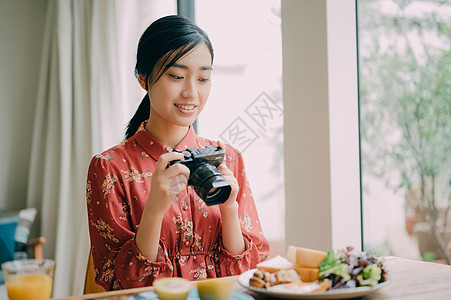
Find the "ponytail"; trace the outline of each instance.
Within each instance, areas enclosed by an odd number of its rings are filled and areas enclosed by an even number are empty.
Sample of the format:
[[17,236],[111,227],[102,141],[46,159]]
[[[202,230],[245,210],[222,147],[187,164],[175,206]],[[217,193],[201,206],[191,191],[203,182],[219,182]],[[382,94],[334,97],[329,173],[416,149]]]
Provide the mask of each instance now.
[[129,122],[126,130],[125,139],[127,139],[134,135],[138,129],[142,122],[148,119],[150,114],[150,102],[148,94],[147,93],[141,102],[137,110],[132,118]]

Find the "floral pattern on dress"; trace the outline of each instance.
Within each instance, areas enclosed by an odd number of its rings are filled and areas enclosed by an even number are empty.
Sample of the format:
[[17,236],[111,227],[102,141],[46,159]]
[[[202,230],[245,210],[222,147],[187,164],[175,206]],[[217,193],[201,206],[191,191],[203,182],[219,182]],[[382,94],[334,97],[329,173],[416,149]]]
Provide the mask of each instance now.
[[103,159],[108,161],[112,161],[113,159],[114,158],[110,155],[109,154],[105,155],[100,154],[95,156],[97,159]]
[[110,258],[104,265],[104,267],[101,274],[100,280],[106,283],[109,283],[114,277],[114,273],[115,267],[114,263]]
[[248,215],[246,213],[242,215],[240,219],[241,224],[246,231],[251,231],[252,229],[252,218]]
[[131,166],[131,170],[122,170],[123,173],[127,182],[131,182],[142,183],[144,182],[144,178],[150,178],[152,175],[152,173],[148,170],[141,173],[137,171],[135,167],[133,166]]
[[180,255],[180,253],[177,253],[176,256],[177,257],[179,258],[179,262],[181,266],[184,266],[188,261],[189,263],[189,261],[191,257],[190,255]]
[[[187,210],[188,208],[187,202],[184,200],[183,199],[180,203],[180,204],[182,208],[182,209]],[[178,200],[178,197],[177,198]]]
[[119,240],[117,238],[114,234],[113,230],[110,225],[108,225],[105,221],[101,219],[97,219],[97,223],[93,224],[97,229],[100,235],[101,236],[106,239],[109,240],[110,240],[116,243],[119,243]]
[[193,274],[193,278],[191,279],[195,280],[206,279],[207,277],[207,272],[206,263],[204,262],[202,262],[199,267],[190,271],[191,274]]
[[205,203],[201,198],[198,198],[194,201],[199,204],[198,207],[199,212],[201,213],[204,218],[206,218],[208,215],[208,211],[204,211],[205,207],[207,207]]
[[159,274],[160,272],[160,267],[150,266],[146,266],[148,267],[145,267],[143,275],[139,278],[139,281],[143,282],[149,277],[153,277]]
[[184,220],[181,215],[176,216],[178,217],[173,217],[172,221],[173,219],[174,224],[176,224],[178,228],[177,227],[176,233],[181,235],[182,239],[181,238],[181,242],[188,246],[192,243],[192,249],[195,251],[203,251],[204,248],[201,242],[202,238],[198,233],[193,230],[193,223],[192,219],[186,219]]
[[118,280],[116,278],[113,283],[113,290],[120,290],[121,288],[121,286]]
[[114,193],[114,185],[117,181],[118,180],[116,175],[113,175],[112,177],[111,173],[108,173],[104,178],[102,184],[101,191],[102,191],[104,195],[104,199],[108,194],[113,193]]
[[144,151],[142,152],[141,153],[141,159],[143,160],[151,157],[146,153]]
[[119,146],[124,146],[128,144],[128,142],[129,141],[125,140],[118,145]]
[[86,186],[86,198],[87,204],[90,204],[91,203],[92,191],[92,184],[91,180],[88,180]]
[[194,238],[192,248],[193,251],[197,251],[200,252],[204,250],[203,244],[201,243],[201,239],[202,239],[200,235],[195,231],[194,232]]
[[119,215],[119,219],[122,221],[126,221],[130,215],[131,207],[131,203],[129,202],[127,203],[122,203],[121,205],[123,213],[122,215]]
[[162,146],[164,147],[162,147],[165,152],[172,152],[173,150],[174,149],[168,146],[164,145]]
[[173,217],[172,219],[174,224],[178,226],[177,227],[176,233],[181,235],[182,239],[181,242],[187,245],[191,244],[190,243],[193,239],[193,226],[192,221],[191,219],[187,220],[184,220],[181,215],[176,216],[178,217]]

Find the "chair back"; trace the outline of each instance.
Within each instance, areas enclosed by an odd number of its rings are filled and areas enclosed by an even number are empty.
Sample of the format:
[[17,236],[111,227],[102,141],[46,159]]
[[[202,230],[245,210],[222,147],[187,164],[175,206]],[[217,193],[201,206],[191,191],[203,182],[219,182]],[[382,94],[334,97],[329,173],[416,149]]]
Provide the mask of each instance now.
[[96,293],[105,292],[105,290],[102,286],[98,285],[95,281],[95,276],[93,260],[91,250],[89,251],[89,255],[88,262],[86,272],[84,290],[84,294]]

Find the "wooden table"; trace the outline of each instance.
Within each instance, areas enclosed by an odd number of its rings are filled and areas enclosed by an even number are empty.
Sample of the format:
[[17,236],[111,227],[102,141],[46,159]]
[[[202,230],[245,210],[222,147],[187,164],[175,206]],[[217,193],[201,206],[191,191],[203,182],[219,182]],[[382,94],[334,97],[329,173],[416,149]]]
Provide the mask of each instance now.
[[[451,266],[447,265],[417,261],[395,257],[387,257],[385,262],[388,272],[390,281],[388,285],[374,293],[363,298],[366,300],[382,300],[389,299],[418,300],[451,299]],[[63,299],[106,299],[110,300],[115,299],[127,299],[126,295],[131,295],[153,290],[152,287],[141,288],[87,295],[65,298]],[[234,290],[245,292],[253,296],[254,298],[263,300],[270,299],[275,299],[270,297],[264,297],[247,290],[236,283],[236,277],[230,277],[224,280],[230,280],[235,281]]]
[[375,293],[366,297],[365,300],[375,299],[379,300],[390,299],[417,300],[428,300],[441,299],[439,300],[451,299],[451,266],[447,265],[417,261],[394,257],[386,257],[386,264],[390,281],[389,285]]

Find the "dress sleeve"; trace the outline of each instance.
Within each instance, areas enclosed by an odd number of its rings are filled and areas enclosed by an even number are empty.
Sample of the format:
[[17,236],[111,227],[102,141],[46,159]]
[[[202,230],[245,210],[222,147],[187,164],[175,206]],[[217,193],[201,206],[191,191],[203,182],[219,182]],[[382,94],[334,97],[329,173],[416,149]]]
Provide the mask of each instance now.
[[242,234],[245,240],[246,249],[241,255],[233,255],[224,248],[221,241],[220,254],[220,277],[227,276],[238,275],[245,271],[255,268],[258,263],[265,260],[268,256],[269,252],[269,244],[267,240],[264,236],[253,197],[246,174],[245,170],[243,157],[239,151],[231,147],[227,152],[227,167],[232,170],[238,182],[240,190],[237,199],[239,206],[239,215]]
[[130,201],[124,191],[124,184],[119,173],[119,168],[113,166],[113,160],[111,156],[106,157],[96,156],[91,161],[88,172],[86,195],[91,246],[96,282],[107,290],[111,290],[146,286],[150,286],[155,278],[172,276],[173,267],[168,257],[164,244],[160,242],[159,249],[159,257],[156,262],[151,262],[141,254],[135,243],[135,233],[130,217],[129,205]]

